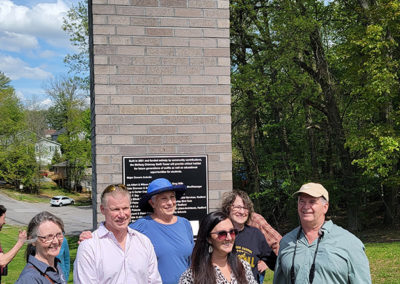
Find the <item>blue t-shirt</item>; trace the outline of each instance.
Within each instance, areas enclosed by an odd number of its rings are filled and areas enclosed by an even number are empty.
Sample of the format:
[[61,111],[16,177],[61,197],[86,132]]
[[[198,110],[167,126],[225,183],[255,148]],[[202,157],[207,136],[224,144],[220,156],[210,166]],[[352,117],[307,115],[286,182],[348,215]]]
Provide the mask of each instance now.
[[159,272],[161,276],[163,284],[177,284],[181,275],[189,266],[194,243],[191,225],[187,219],[178,216],[177,222],[173,224],[161,224],[155,221],[149,216],[144,216],[128,226],[146,235],[152,241],[157,258]]

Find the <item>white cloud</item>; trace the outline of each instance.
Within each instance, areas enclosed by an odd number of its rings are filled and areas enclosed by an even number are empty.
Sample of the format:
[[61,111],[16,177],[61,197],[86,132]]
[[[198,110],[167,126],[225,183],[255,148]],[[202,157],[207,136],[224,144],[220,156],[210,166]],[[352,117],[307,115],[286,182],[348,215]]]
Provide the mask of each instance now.
[[19,90],[15,90],[15,93],[17,97],[21,100],[24,100],[25,98],[23,93]]
[[[27,106],[32,105],[34,104],[38,106],[43,105],[42,101],[47,101],[48,99],[46,94],[42,88],[32,86],[28,87],[22,87],[14,90],[19,99]],[[47,104],[47,102],[44,103]]]
[[52,74],[46,71],[40,67],[32,67],[22,60],[11,56],[4,56],[0,55],[0,70],[4,72],[6,76],[13,80],[17,80],[23,78],[38,80],[43,80],[52,77]]
[[55,3],[39,3],[30,8],[30,7],[15,4],[9,0],[0,0],[0,32],[5,32],[44,39],[47,42],[54,45],[56,42],[58,46],[68,44],[67,36],[61,27],[64,17],[69,8],[63,0],[59,0]]
[[0,31],[0,49],[8,51],[16,52],[20,52],[23,49],[28,49],[37,48],[38,46],[38,42],[36,38],[34,36],[5,31],[3,32]]
[[52,99],[51,101],[49,98],[46,99],[40,102],[40,107],[42,107],[46,109],[50,107],[52,105],[53,105]]
[[49,58],[54,57],[59,55],[55,52],[50,50],[45,50],[41,52],[40,52],[39,56],[42,58]]

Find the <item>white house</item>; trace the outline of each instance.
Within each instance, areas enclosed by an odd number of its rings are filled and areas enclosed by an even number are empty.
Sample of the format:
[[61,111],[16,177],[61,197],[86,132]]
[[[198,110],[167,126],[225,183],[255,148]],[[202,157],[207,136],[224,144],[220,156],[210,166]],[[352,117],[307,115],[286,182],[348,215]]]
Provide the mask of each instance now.
[[61,144],[55,141],[45,138],[41,138],[36,142],[35,147],[36,159],[40,164],[45,165],[51,164],[52,159],[56,151],[61,155]]

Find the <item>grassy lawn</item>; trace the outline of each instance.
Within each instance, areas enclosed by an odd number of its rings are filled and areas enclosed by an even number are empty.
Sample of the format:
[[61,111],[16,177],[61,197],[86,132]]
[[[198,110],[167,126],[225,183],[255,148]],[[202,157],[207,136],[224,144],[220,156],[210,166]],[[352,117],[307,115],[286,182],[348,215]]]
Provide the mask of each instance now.
[[[372,279],[373,284],[400,284],[400,242],[396,242],[382,243],[377,242],[375,243],[364,243],[366,248],[366,253],[369,260],[370,267]],[[273,279],[273,272],[268,270],[263,283],[272,283]],[[395,234],[395,232],[391,231],[390,234]],[[397,230],[397,236],[399,233]]]
[[377,284],[382,283],[389,284],[400,283],[400,242],[394,242],[390,243],[366,243],[366,250],[368,257],[370,261],[370,266],[372,278],[372,283]]
[[[380,240],[376,239],[365,243],[367,255],[369,259],[370,263],[372,278],[372,283],[377,284],[391,284],[400,283],[400,242],[389,242],[383,243],[375,242]],[[2,283],[10,284],[15,282],[26,263],[24,257],[25,245],[9,265],[8,270],[8,276],[4,276],[2,279]],[[7,251],[15,244],[20,227],[5,225],[0,233],[0,241],[4,250]],[[71,259],[71,270],[72,270],[77,248],[77,236],[71,237],[67,236],[68,242],[70,247]],[[268,271],[266,275],[264,283],[272,283],[273,275],[273,271]],[[72,278],[72,271],[70,275],[69,283],[73,283]],[[393,231],[393,235],[399,235],[399,231]]]
[[40,187],[39,194],[36,195],[32,194],[22,193],[13,188],[9,185],[3,186],[0,187],[0,191],[8,196],[13,199],[26,202],[38,203],[48,203],[51,197],[58,195],[64,195],[73,198],[75,201],[75,205],[79,206],[86,205],[91,205],[91,198],[90,193],[84,193],[68,192],[64,189],[60,188],[53,182],[41,182]]
[[[9,263],[8,268],[8,276],[2,276],[2,284],[9,284],[14,283],[18,278],[20,273],[23,269],[26,263],[25,257],[25,253],[26,245],[24,245],[13,260]],[[12,226],[6,224],[0,233],[0,242],[4,251],[9,251],[15,244],[17,240],[18,232],[22,227]],[[78,236],[74,236],[72,237],[66,236],[68,243],[70,247],[71,259],[71,270],[72,270],[78,244],[77,245]],[[72,278],[72,271],[71,271],[70,275],[68,283],[73,283]]]

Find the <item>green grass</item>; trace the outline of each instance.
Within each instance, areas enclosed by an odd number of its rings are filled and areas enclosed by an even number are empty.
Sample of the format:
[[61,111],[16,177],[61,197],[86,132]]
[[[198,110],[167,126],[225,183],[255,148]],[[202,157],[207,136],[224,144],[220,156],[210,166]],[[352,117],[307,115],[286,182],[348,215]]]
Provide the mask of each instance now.
[[9,185],[0,187],[0,191],[8,196],[13,199],[26,202],[37,203],[49,203],[51,197],[58,195],[64,195],[73,198],[75,201],[75,205],[79,206],[86,205],[91,205],[91,198],[90,193],[83,193],[69,192],[59,187],[53,182],[42,182],[40,185],[39,194],[35,195],[35,194],[22,193],[13,188]]
[[[372,280],[373,284],[400,284],[400,242],[391,242],[389,243],[365,243],[366,249],[366,253],[369,260],[370,267]],[[273,271],[267,271],[263,284],[272,283],[273,279]]]
[[[8,264],[8,276],[2,276],[2,283],[14,283],[17,279],[19,275],[26,263],[24,256],[26,245],[24,245],[13,260]],[[0,241],[3,251],[7,252],[14,246],[17,241],[18,237],[18,231],[21,227],[12,226],[4,225],[0,234]]]
[[[15,283],[24,267],[26,263],[25,256],[26,245],[24,245],[12,261],[8,265],[8,276],[2,276],[2,284],[10,284]],[[18,234],[19,229],[26,229],[21,227],[16,226],[4,225],[2,230],[0,233],[0,242],[2,247],[5,252],[9,251],[15,244],[17,240]],[[68,283],[73,283],[73,277],[72,272],[73,266],[73,262],[76,256],[78,236],[66,236],[70,248],[71,260],[71,270],[69,279]]]
[[273,273],[274,275],[273,271],[272,271],[268,269],[267,270],[264,277],[264,282],[262,283],[272,283],[273,281]]
[[[372,279],[372,283],[377,284],[400,284],[400,242],[387,242],[383,243],[370,241],[371,242],[365,243],[366,251],[370,264]],[[10,284],[15,282],[26,263],[24,255],[26,246],[24,246],[8,266],[8,276],[2,276],[2,284]],[[4,251],[8,251],[17,242],[18,231],[21,227],[5,225],[0,233],[0,241]],[[67,238],[70,249],[71,261],[71,269],[69,281],[68,283],[73,283],[72,276],[73,262],[76,256],[78,236],[66,236]],[[273,271],[267,271],[264,281],[264,283],[272,283],[273,275]],[[397,231],[392,233],[398,236],[399,232]],[[374,241],[379,241],[379,239],[375,239]]]
[[372,278],[372,283],[377,284],[383,283],[388,284],[400,283],[400,242],[393,242],[389,243],[369,243],[365,244],[366,248],[366,252],[370,262],[370,266]]

